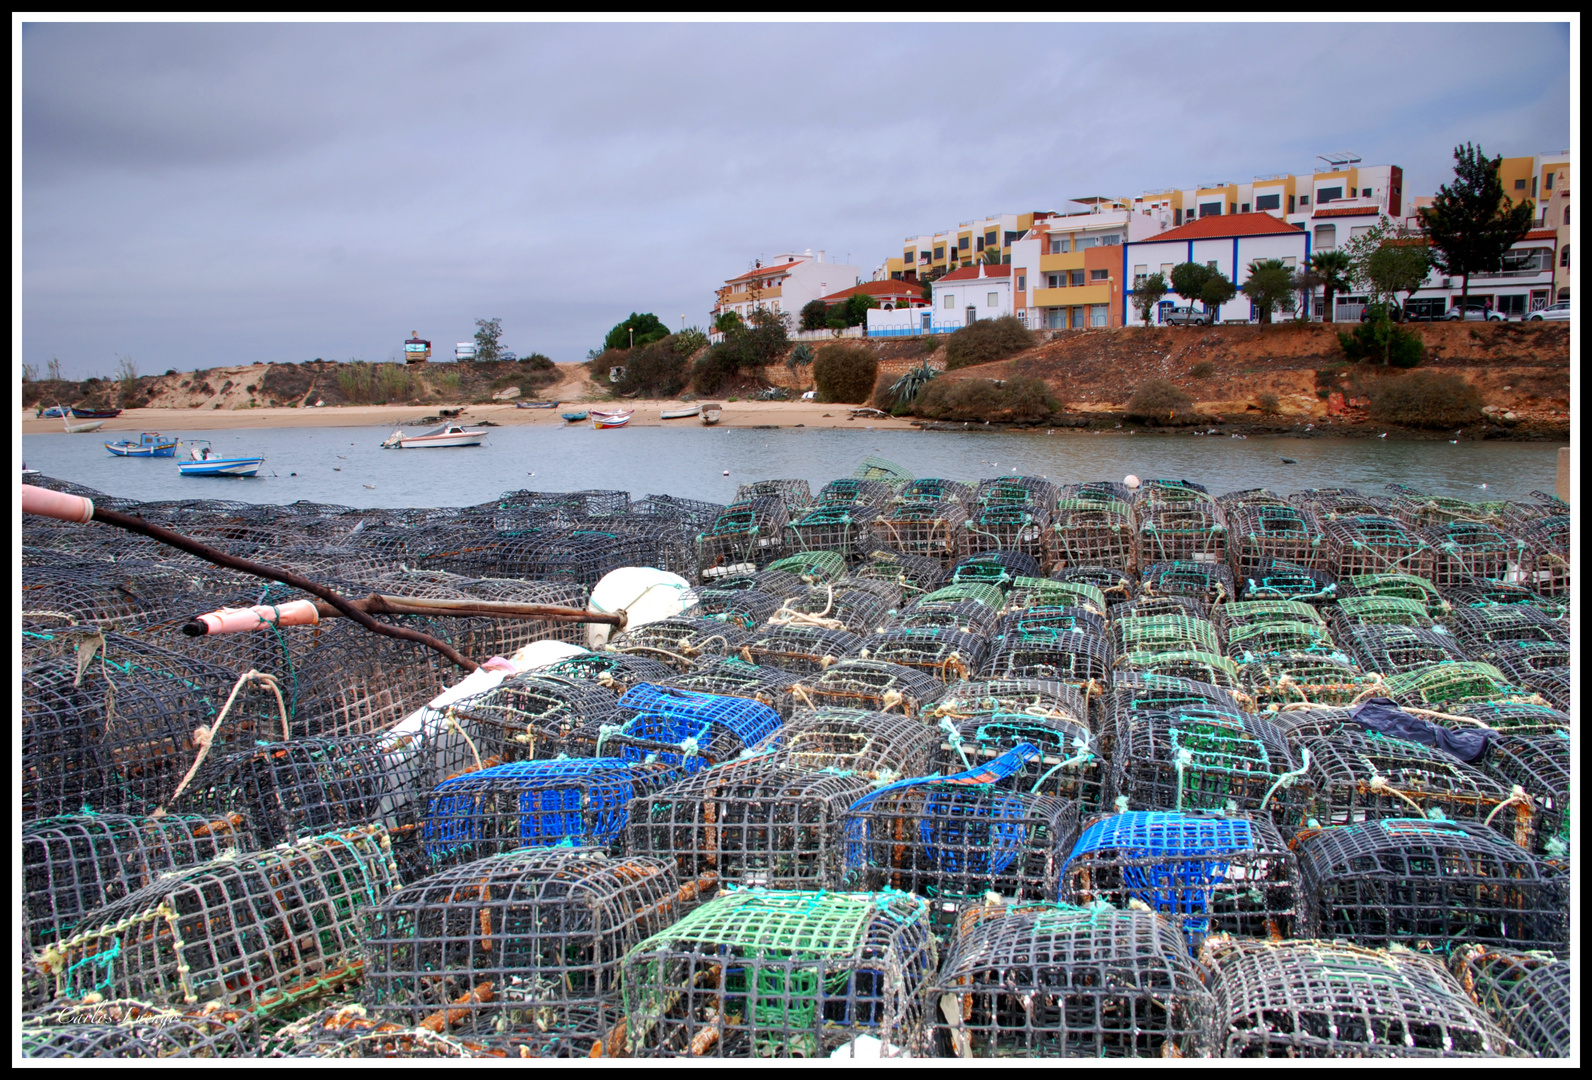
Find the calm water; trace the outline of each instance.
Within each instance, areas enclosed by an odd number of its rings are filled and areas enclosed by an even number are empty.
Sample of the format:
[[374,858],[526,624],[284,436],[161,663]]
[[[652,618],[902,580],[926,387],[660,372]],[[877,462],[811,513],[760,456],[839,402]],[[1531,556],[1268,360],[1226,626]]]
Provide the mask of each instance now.
[[1532,489],[1553,491],[1556,466],[1555,443],[1396,442],[1391,440],[1193,437],[1158,435],[789,429],[646,428],[598,431],[587,426],[494,428],[481,448],[386,451],[378,445],[393,429],[382,427],[234,431],[183,429],[175,435],[209,439],[222,455],[265,455],[262,476],[252,479],[183,478],[174,460],[116,459],[103,448],[105,436],[48,434],[23,436],[23,460],[43,473],[135,499],[222,498],[261,503],[288,503],[301,499],[355,507],[456,506],[481,503],[507,490],[613,489],[726,502],[740,483],[764,478],[805,478],[816,491],[823,482],[849,473],[868,454],[891,459],[917,476],[967,480],[1021,472],[1061,483],[1120,479],[1125,475],[1191,479],[1218,493],[1264,486],[1284,493],[1306,488],[1348,486],[1375,493],[1392,480],[1435,494],[1477,499],[1525,498]]

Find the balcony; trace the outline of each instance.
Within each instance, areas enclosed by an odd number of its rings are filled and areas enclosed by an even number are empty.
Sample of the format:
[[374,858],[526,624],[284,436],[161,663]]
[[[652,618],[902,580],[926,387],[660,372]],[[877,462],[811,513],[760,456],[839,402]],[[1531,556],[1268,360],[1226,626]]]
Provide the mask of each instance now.
[[1039,272],[1056,272],[1076,270],[1081,270],[1085,268],[1085,255],[1083,251],[1050,254],[1046,253],[1041,254]]
[[1077,286],[1061,288],[1036,288],[1033,292],[1033,300],[1030,306],[1034,308],[1104,304],[1110,303],[1111,297],[1111,284],[1107,282],[1086,286]]

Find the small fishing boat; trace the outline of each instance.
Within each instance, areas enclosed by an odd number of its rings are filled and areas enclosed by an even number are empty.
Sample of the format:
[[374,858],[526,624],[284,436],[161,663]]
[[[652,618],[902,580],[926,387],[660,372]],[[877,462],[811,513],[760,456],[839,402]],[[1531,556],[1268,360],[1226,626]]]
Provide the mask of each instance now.
[[712,426],[719,422],[722,411],[722,405],[714,403],[701,405],[700,422],[705,426]]
[[520,401],[515,403],[516,409],[551,409],[557,406],[558,402],[536,402]]
[[79,419],[109,419],[121,415],[122,409],[92,409],[81,407],[72,407],[71,412],[72,416]]
[[36,418],[64,418],[68,415],[68,411],[63,407],[57,405],[46,409],[41,407],[36,413]]
[[572,423],[584,422],[588,417],[588,411],[572,411],[561,413],[561,417],[566,421]]
[[452,423],[446,423],[441,426],[417,435],[407,435],[400,429],[381,444],[382,448],[402,448],[479,446],[487,432],[478,428],[468,428]]
[[633,411],[603,412],[591,409],[590,414],[594,429],[617,428],[626,425],[633,415]]
[[689,406],[671,410],[664,410],[660,412],[660,419],[667,420],[688,418],[698,416],[701,411],[701,406],[693,404]]
[[105,448],[114,455],[122,457],[174,457],[181,440],[152,432],[144,432],[138,441],[126,440],[105,443]]
[[218,456],[213,450],[208,440],[193,440],[190,444],[190,459],[179,463],[179,470],[182,476],[219,476],[254,477],[264,461],[264,457],[244,457],[226,458]]
[[96,431],[103,426],[106,421],[103,419],[97,419],[78,424],[73,424],[68,422],[64,422],[66,432],[75,434],[80,433],[88,433]]

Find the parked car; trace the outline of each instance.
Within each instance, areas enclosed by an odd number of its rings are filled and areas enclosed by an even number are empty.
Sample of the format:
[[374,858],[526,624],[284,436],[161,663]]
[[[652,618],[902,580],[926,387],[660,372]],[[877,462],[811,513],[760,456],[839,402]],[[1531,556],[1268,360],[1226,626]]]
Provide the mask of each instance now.
[[[1469,304],[1464,308],[1463,321],[1506,321],[1503,313],[1481,304]],[[1449,311],[1445,317],[1448,321],[1461,321],[1461,308],[1455,307]]]
[[1210,325],[1212,318],[1210,313],[1194,310],[1191,305],[1167,309],[1164,321],[1167,325],[1193,325],[1206,326]]
[[1564,300],[1555,303],[1543,309],[1531,313],[1528,317],[1528,321],[1560,320],[1568,320],[1570,316],[1570,301]]
[[[1379,316],[1384,305],[1374,304],[1367,304],[1362,310],[1358,320],[1363,323]],[[1386,309],[1389,319],[1394,322],[1405,322],[1408,316],[1405,310],[1396,305],[1387,305]]]

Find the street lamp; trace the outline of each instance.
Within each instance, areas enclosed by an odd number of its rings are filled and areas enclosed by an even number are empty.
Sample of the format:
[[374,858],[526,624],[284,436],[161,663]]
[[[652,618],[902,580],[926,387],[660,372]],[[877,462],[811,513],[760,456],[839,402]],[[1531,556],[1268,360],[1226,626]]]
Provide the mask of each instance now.
[[628,328],[629,334],[629,348],[633,350],[633,345],[634,327]]

